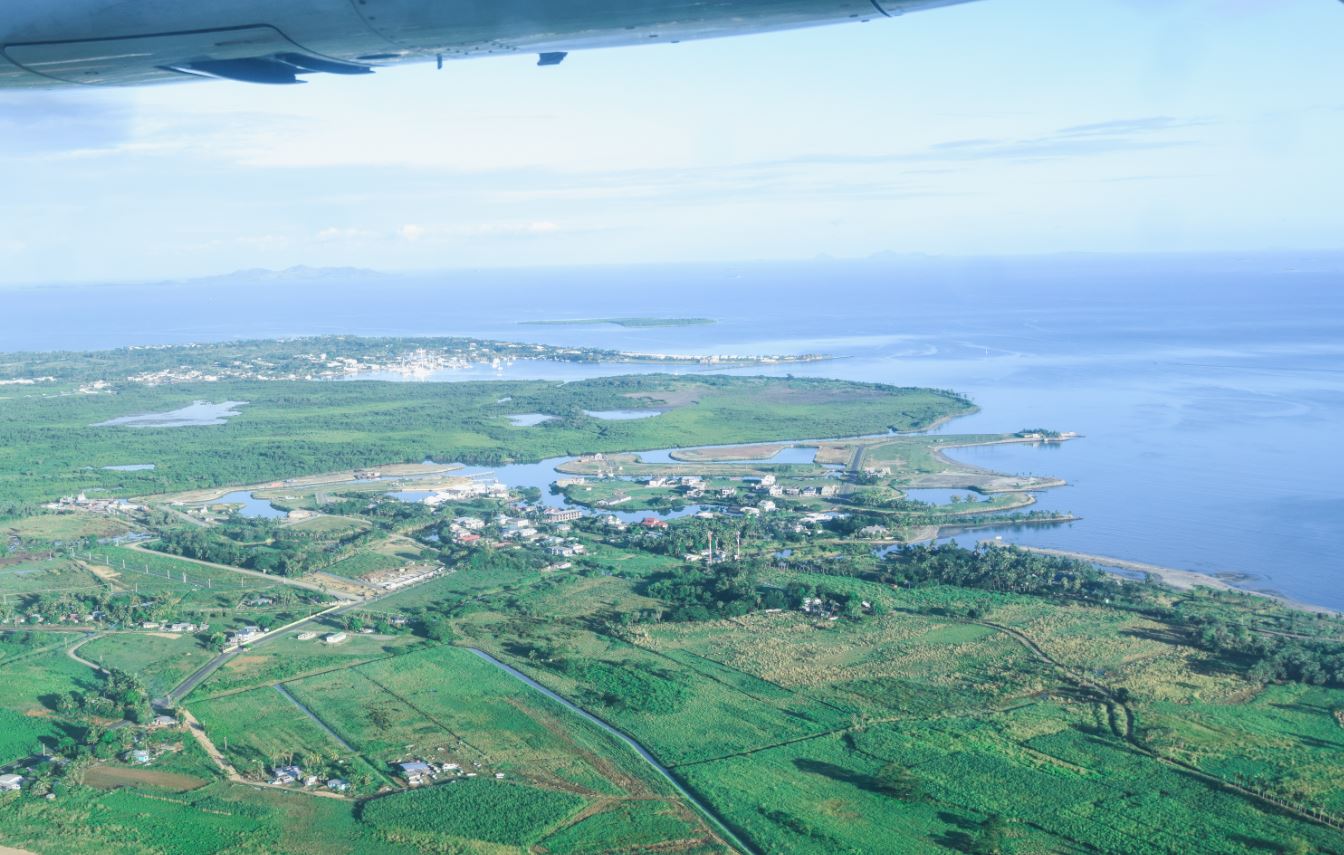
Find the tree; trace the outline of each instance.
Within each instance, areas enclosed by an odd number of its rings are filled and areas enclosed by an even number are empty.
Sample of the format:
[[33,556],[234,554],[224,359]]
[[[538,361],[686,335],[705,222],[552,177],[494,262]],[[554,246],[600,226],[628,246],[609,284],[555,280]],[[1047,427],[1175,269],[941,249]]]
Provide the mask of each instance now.
[[455,636],[450,624],[442,618],[434,617],[425,620],[424,625],[425,636],[432,641],[441,642],[449,642],[453,640]]
[[974,855],[1001,855],[1004,851],[1008,827],[1007,821],[1000,814],[993,814],[981,823],[977,834],[969,850]]
[[916,801],[923,797],[923,788],[921,782],[899,763],[891,762],[882,767],[875,777],[882,792],[895,798],[905,801]]

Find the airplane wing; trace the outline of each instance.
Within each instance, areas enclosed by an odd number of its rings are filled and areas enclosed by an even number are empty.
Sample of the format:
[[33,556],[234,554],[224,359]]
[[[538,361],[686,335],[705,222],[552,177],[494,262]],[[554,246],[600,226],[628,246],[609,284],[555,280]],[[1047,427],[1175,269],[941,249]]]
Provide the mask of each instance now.
[[293,84],[312,74],[366,74],[383,65],[535,53],[540,65],[558,65],[570,51],[731,36],[836,23],[867,21],[971,0],[213,0],[209,2],[166,2],[162,0],[32,0],[0,4],[0,89],[92,85],[137,85],[208,78],[270,84]]

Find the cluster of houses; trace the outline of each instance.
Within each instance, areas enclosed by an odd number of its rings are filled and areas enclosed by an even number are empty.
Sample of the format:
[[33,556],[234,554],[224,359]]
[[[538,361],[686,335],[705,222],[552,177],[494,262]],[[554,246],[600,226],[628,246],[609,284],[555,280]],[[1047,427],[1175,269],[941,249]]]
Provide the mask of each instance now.
[[449,524],[449,530],[456,542],[460,544],[467,545],[478,543],[482,538],[481,532],[487,525],[485,520],[477,517],[465,516],[458,516]]
[[[506,514],[496,515],[491,522],[498,527],[500,540],[518,543],[530,543],[544,540],[552,554],[561,555],[581,554],[581,548],[576,551],[556,551],[556,547],[563,550],[572,550],[574,539],[565,540],[554,536],[558,533],[567,533],[570,529],[569,523],[583,517],[585,512],[576,508],[544,508],[538,513],[530,512],[526,505],[520,504],[514,507],[523,514],[517,517]],[[495,545],[486,539],[485,530],[490,523],[479,517],[461,516],[456,518],[448,525],[452,538],[458,545]],[[549,530],[551,534],[543,532],[543,528]]]
[[579,556],[587,552],[586,546],[574,538],[565,539],[556,537],[549,539],[549,544],[546,548],[549,555],[562,558]]
[[[420,760],[411,760],[396,764],[400,775],[410,787],[416,787],[433,783],[443,778],[455,779],[460,777],[474,778],[479,776],[480,772],[466,770],[458,763],[432,763]],[[495,773],[494,777],[501,780],[506,776],[502,773]],[[473,763],[474,769],[482,769],[482,763]]]
[[422,503],[430,507],[436,507],[453,502],[468,501],[482,497],[503,499],[508,497],[508,487],[500,482],[471,479],[463,479],[461,482],[434,492],[422,500]]
[[[800,498],[830,498],[838,495],[840,488],[837,484],[826,484],[807,486],[788,486],[779,484],[777,476],[768,473],[760,476],[747,476],[740,479],[748,490],[767,499],[755,504],[744,504],[736,508],[736,513],[752,516],[775,510],[777,506],[771,499],[783,497]],[[689,500],[716,500],[723,502],[738,498],[740,490],[729,485],[715,489],[702,476],[688,475],[684,476],[651,476],[638,479],[638,483],[647,487],[675,489]],[[609,498],[598,501],[595,505],[602,508],[613,508],[630,501],[632,497],[623,492],[618,492]],[[582,479],[567,479],[566,483],[581,482]]]
[[414,564],[395,569],[376,571],[365,575],[361,578],[370,585],[389,591],[393,591],[426,581],[443,573],[444,568],[440,565],[420,564]]
[[582,518],[584,514],[581,509],[573,508],[560,508],[550,507],[543,511],[542,518],[545,523],[553,524],[557,524],[569,522]]
[[20,615],[0,616],[0,624],[13,624],[17,625],[34,624],[86,624],[105,619],[107,614],[99,611],[88,613],[68,613],[49,618],[39,613],[33,613],[26,615]]
[[[178,750],[180,746],[173,747],[161,746],[150,747],[138,746],[129,750],[122,755],[122,759],[131,765],[142,766],[150,765],[159,757],[168,752]],[[148,730],[173,730],[181,728],[181,724],[176,717],[164,714],[159,714],[149,723]]]
[[[288,786],[297,784],[305,788],[311,788],[319,786],[322,782],[318,776],[305,773],[301,767],[291,764],[273,769],[270,784],[274,786]],[[327,790],[338,793],[347,793],[350,788],[349,782],[341,778],[329,778],[324,784]]]
[[[806,614],[831,621],[838,621],[840,614],[840,605],[833,601],[825,600],[819,597],[805,597],[801,603],[800,611]],[[859,604],[863,613],[871,613],[873,609],[872,602],[864,600]]]
[[119,514],[135,512],[142,510],[142,506],[131,503],[123,499],[91,499],[81,492],[77,496],[60,498],[57,502],[48,503],[42,507],[50,510],[61,511],[76,511],[89,513],[110,514]]
[[261,627],[253,625],[249,625],[230,632],[226,637],[226,643],[234,646],[246,644],[256,640],[265,634],[266,630]]
[[200,632],[205,632],[209,630],[209,624],[196,624],[188,622],[169,622],[145,621],[140,624],[140,629],[180,634],[188,634]]

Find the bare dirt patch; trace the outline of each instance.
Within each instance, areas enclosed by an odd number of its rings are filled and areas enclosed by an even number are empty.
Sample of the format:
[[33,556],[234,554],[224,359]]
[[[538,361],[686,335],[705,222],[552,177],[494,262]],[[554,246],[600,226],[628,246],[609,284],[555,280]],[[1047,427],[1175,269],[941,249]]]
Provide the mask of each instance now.
[[100,579],[109,582],[114,582],[119,579],[121,574],[110,567],[105,565],[85,564],[84,566],[92,573]]
[[805,405],[826,404],[881,397],[888,394],[880,390],[859,387],[831,388],[800,388],[785,386],[778,386],[759,391],[760,399],[766,402],[794,405]]
[[661,390],[655,393],[647,392],[634,392],[628,393],[624,396],[643,403],[653,404],[663,409],[691,405],[699,402],[706,390],[702,387],[694,386],[675,390]]
[[151,786],[183,793],[206,785],[206,781],[188,775],[143,768],[132,768],[109,766],[96,766],[89,769],[84,776],[84,784],[99,789],[115,789],[127,786]]
[[671,452],[670,456],[676,460],[691,462],[710,462],[724,460],[768,460],[790,445],[786,444],[764,444],[726,448],[702,448],[682,449]]

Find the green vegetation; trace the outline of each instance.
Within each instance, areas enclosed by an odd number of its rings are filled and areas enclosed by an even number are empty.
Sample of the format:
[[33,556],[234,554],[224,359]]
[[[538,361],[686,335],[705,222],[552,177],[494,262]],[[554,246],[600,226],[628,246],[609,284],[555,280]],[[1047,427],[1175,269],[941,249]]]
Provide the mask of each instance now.
[[377,553],[359,553],[322,568],[324,572],[345,577],[356,578],[380,570],[394,569],[404,565],[405,561]]
[[0,621],[27,620],[46,625],[66,623],[86,624],[94,620],[121,629],[171,622],[208,623],[218,631],[240,623],[272,623],[289,621],[314,610],[324,599],[320,593],[283,587],[274,581],[138,549],[99,545],[86,552],[79,546],[66,557],[34,559],[30,556],[15,558],[0,568]]
[[[115,394],[14,398],[0,412],[0,494],[24,507],[72,494],[140,496],[180,490],[266,482],[327,471],[433,459],[494,465],[509,460],[534,461],[558,455],[679,445],[773,440],[804,434],[830,436],[914,429],[973,408],[953,393],[827,380],[645,375],[566,383],[512,382],[396,384],[380,382],[328,383],[229,382],[119,388]],[[172,410],[198,400],[249,401],[227,424],[206,427],[145,429],[91,426],[119,416]],[[583,412],[633,408],[665,410],[656,420],[603,421]],[[514,428],[505,416],[519,411],[552,413],[559,417],[534,428]],[[154,471],[112,472],[97,468],[127,460],[154,460]]]
[[[880,547],[899,535],[1006,518],[1040,479],[969,470],[942,457],[944,447],[1065,435],[889,436],[821,442],[815,464],[694,462],[644,465],[628,449],[866,434],[927,425],[971,408],[952,393],[817,380],[646,376],[568,383],[391,384],[225,380],[215,385],[114,383],[110,394],[12,398],[0,416],[0,509],[15,538],[0,557],[0,760],[26,776],[23,792],[0,796],[0,841],[48,853],[673,852],[723,852],[722,827],[759,852],[1194,853],[1343,852],[1344,622],[1246,594],[1124,580],[1074,560],[1000,548]],[[697,475],[649,485],[609,478],[566,488],[591,504],[631,495],[622,508],[728,504],[758,510],[626,525],[596,514],[559,524],[541,510],[538,491],[430,507],[378,497],[378,485],[304,475],[425,458],[495,463],[603,451],[572,464],[585,473]],[[337,609],[226,655],[180,702],[201,730],[154,721],[149,699],[167,696],[211,657],[222,629],[296,622],[332,604],[327,589],[346,599]],[[88,427],[119,414],[168,410],[199,397],[251,402],[224,426],[151,430]],[[328,515],[294,524],[190,510],[245,482],[285,507],[321,508]],[[35,502],[72,492],[147,496],[147,510],[111,518],[27,513]],[[681,793],[619,737],[468,648],[487,652],[638,742],[686,791]],[[425,562],[445,572],[392,594],[352,580],[378,570]],[[933,507],[904,494],[913,485],[971,490],[971,498]],[[124,352],[68,366],[71,379],[135,365]],[[658,419],[601,422],[585,410],[658,409]],[[510,412],[549,412],[557,418],[526,430],[508,423]],[[96,542],[130,529],[152,537],[136,549]],[[267,782],[291,762],[317,784]],[[152,459],[155,471],[105,472],[98,465]],[[164,621],[211,625],[190,634],[156,634]],[[245,368],[270,351],[240,347]],[[182,354],[146,358],[146,371]],[[285,371],[307,358],[291,349]]]
[[220,782],[189,793],[176,793],[149,786],[126,787],[110,793],[83,787],[71,787],[54,800],[0,797],[0,811],[5,817],[0,837],[5,843],[52,855],[148,852],[190,855],[271,855],[282,852],[297,855],[357,855],[373,851],[390,855],[419,855],[424,849],[388,840],[354,818],[351,803]]
[[447,784],[372,800],[362,806],[359,817],[392,840],[452,842],[452,838],[518,845],[535,843],[552,827],[578,810],[585,802],[575,795],[491,780],[468,779]]
[[161,697],[205,663],[214,654],[206,649],[194,636],[185,634],[117,633],[97,638],[79,648],[81,657],[106,667],[134,674],[143,681],[152,697]]

